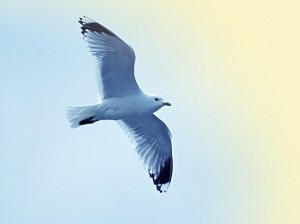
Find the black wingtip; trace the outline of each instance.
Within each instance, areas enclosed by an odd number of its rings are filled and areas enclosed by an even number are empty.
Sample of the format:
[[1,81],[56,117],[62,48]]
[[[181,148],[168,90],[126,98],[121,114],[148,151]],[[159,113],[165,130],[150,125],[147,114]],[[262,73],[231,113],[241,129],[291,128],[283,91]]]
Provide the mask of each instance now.
[[[149,172],[149,176],[151,177],[156,188],[160,193],[165,192],[166,192],[169,184],[170,184],[172,176],[173,166],[172,156],[165,161],[163,166],[158,174],[153,174]],[[164,188],[165,187],[167,188]]]
[[117,37],[118,36],[111,31],[105,27],[91,19],[88,17],[84,16],[82,17],[84,18],[80,17],[78,22],[81,24],[81,29],[82,29],[81,33],[85,36],[85,34],[89,31],[93,32],[104,33],[111,36]]

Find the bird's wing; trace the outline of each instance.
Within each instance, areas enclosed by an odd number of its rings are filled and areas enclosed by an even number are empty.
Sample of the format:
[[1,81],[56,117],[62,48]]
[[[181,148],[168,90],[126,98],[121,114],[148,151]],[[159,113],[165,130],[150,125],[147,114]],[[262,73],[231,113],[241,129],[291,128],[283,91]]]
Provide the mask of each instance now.
[[123,128],[131,138],[136,144],[136,148],[137,152],[145,164],[148,169],[149,174],[155,184],[158,191],[162,192],[167,190],[169,185],[171,181],[173,166],[172,155],[172,151],[171,134],[168,128],[165,123],[160,120],[159,118],[152,114],[148,116],[121,120],[118,121]]
[[123,41],[115,34],[100,24],[86,17],[80,18],[79,22],[81,25],[82,33],[92,54],[96,59],[99,71],[98,72],[97,78],[100,96],[104,99],[111,97],[115,97],[135,94],[140,91],[140,90],[134,76],[134,72],[135,54],[133,49]]

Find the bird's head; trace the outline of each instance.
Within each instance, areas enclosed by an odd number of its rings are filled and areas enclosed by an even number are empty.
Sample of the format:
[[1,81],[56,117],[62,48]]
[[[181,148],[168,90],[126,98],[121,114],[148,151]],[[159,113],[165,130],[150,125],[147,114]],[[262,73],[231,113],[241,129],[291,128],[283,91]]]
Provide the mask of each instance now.
[[158,96],[150,96],[149,99],[151,103],[156,109],[157,110],[164,106],[171,106],[171,103],[170,103],[166,101],[162,98]]

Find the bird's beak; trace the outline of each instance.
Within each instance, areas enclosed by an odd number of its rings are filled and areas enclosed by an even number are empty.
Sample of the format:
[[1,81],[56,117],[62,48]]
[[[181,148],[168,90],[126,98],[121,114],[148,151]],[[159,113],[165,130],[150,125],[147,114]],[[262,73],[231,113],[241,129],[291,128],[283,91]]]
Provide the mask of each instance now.
[[171,106],[171,103],[167,102],[164,102],[163,105],[167,106]]

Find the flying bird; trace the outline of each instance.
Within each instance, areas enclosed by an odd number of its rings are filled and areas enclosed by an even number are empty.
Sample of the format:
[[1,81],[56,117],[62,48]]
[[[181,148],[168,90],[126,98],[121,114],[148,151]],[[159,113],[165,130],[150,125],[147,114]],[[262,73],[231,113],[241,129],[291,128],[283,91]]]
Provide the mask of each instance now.
[[101,120],[113,120],[117,121],[133,141],[136,145],[136,151],[146,166],[156,188],[160,192],[166,192],[171,182],[173,166],[172,153],[171,133],[165,123],[152,113],[155,112],[164,106],[171,106],[171,104],[159,96],[148,94],[142,91],[138,85],[134,74],[135,54],[133,48],[127,44],[114,33],[95,21],[85,16],[79,19],[84,40],[86,41],[90,51],[96,60],[98,69],[97,78],[100,102],[96,105],[81,107],[68,107],[66,113],[70,127],[75,128],[83,125],[92,124]]

